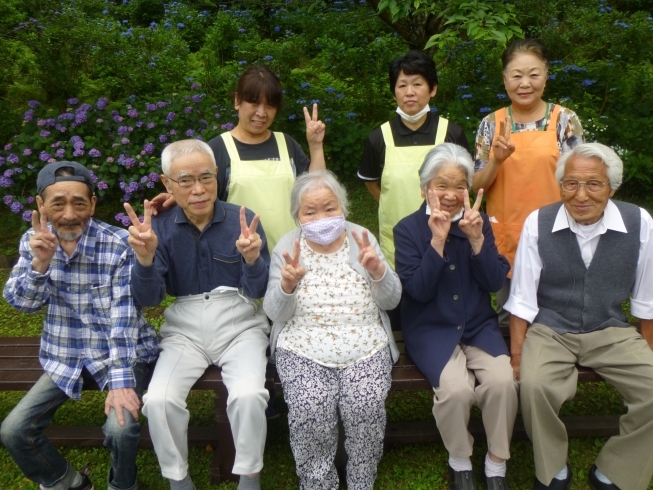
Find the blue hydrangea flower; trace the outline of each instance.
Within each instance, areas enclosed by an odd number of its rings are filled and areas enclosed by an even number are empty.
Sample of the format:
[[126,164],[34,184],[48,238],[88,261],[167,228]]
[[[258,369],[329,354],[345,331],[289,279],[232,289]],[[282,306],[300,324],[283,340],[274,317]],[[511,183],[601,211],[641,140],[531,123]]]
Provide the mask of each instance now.
[[335,92],[336,89],[332,87],[327,87],[325,90],[326,93],[331,93]]
[[306,88],[310,87],[310,83],[308,82],[302,82],[301,84],[301,88]]
[[549,80],[555,80],[556,78],[556,74],[549,74],[547,78]]
[[296,115],[294,114],[292,114],[288,116],[289,121],[290,120],[294,120],[296,119]]
[[273,60],[273,56],[269,55],[268,55],[264,57],[264,61],[269,61]]
[[356,117],[356,113],[352,112],[351,112],[347,114],[346,113],[346,117],[350,119],[352,119]]
[[480,114],[481,113],[487,113],[491,112],[491,108],[489,107],[483,107],[479,109]]
[[246,65],[247,63],[247,61],[245,60],[240,60],[238,63],[241,65]]
[[501,100],[508,98],[506,94],[499,93],[501,94],[496,94],[497,98]]
[[581,86],[586,87],[593,85],[595,82],[595,80],[587,79],[586,79],[581,82]]
[[473,97],[472,94],[466,93],[468,94],[465,94],[461,95],[461,99],[471,99]]

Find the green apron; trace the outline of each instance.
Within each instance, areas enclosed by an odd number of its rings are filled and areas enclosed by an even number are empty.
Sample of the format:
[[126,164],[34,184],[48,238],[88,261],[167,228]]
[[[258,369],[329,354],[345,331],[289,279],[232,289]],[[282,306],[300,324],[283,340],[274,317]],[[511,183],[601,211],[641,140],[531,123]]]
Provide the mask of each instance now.
[[291,216],[290,211],[290,197],[295,178],[293,167],[290,160],[287,146],[283,133],[273,132],[279,151],[279,160],[260,160],[244,161],[240,159],[234,140],[230,132],[226,132],[221,135],[224,141],[231,163],[231,172],[227,202],[243,206],[260,215],[260,219],[267,238],[268,248],[271,255],[274,247],[282,236],[297,227]]
[[394,268],[395,249],[394,247],[393,228],[400,220],[416,211],[421,205],[424,200],[421,196],[419,181],[419,170],[427,154],[432,148],[445,142],[448,126],[448,120],[440,116],[434,146],[416,146],[396,147],[389,122],[384,123],[381,127],[386,147],[385,161],[381,179],[381,191],[379,203],[379,223],[380,247],[388,263]]

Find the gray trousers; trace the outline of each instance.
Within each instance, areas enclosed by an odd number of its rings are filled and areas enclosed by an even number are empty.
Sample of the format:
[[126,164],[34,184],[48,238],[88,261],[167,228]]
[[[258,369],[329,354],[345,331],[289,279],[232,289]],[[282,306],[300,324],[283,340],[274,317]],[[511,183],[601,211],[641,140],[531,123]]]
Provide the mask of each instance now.
[[289,408],[288,416],[291,445],[302,490],[337,490],[339,481],[334,462],[338,439],[338,413],[343,423],[346,438],[345,447],[348,456],[347,471],[347,486],[349,490],[372,490],[376,478],[377,466],[382,456],[386,422],[385,401],[390,387],[392,363],[389,348],[385,348],[372,356],[343,369],[326,367],[286,349],[276,349],[277,370],[283,386],[284,396]]
[[575,396],[577,381],[576,363],[592,368],[620,392],[628,411],[619,419],[620,435],[609,438],[598,456],[596,466],[622,490],[646,490],[653,475],[653,352],[635,328],[611,328],[589,333],[560,335],[542,324],[534,324],[528,328],[522,352],[520,392],[522,413],[526,430],[533,444],[537,480],[547,485],[566,464],[568,445],[566,428],[557,415],[562,404]]
[[148,418],[150,433],[163,476],[175,480],[182,480],[188,473],[188,449],[187,432],[189,413],[186,407],[186,398],[191,388],[209,365],[214,364],[222,368],[222,379],[228,391],[227,410],[236,450],[233,474],[256,474],[263,468],[263,453],[267,429],[265,411],[269,395],[264,387],[269,326],[267,319],[258,303],[239,296],[236,292],[212,293],[179,298],[164,313],[165,321],[161,329],[163,339],[160,345],[161,352],[144,400],[143,412]]

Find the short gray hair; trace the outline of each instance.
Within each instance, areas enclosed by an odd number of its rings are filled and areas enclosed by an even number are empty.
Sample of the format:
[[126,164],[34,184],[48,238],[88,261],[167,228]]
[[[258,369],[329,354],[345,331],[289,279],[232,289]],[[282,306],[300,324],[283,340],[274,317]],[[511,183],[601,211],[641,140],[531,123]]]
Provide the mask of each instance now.
[[611,190],[617,190],[622,183],[623,177],[623,162],[614,150],[607,146],[596,142],[592,142],[579,145],[559,157],[556,168],[555,177],[560,183],[564,177],[566,164],[570,159],[577,158],[596,158],[603,162],[606,166],[606,171],[609,181]]
[[195,152],[207,154],[210,158],[214,166],[216,166],[215,158],[211,147],[206,143],[197,139],[183,139],[170,144],[162,151],[161,160],[162,171],[166,176],[170,176],[171,168],[174,160],[179,157]]
[[309,191],[319,189],[328,189],[334,194],[343,212],[345,219],[348,215],[348,211],[349,203],[346,190],[331,171],[326,170],[305,173],[297,178],[291,192],[291,215],[297,224],[299,224],[298,216],[302,200],[305,194]]
[[474,171],[474,164],[471,155],[465,148],[453,143],[444,143],[435,147],[428,152],[422,165],[419,170],[420,184],[420,188],[425,192],[427,191],[429,182],[438,175],[443,168],[450,166],[458,167],[466,176],[468,187],[471,190]]

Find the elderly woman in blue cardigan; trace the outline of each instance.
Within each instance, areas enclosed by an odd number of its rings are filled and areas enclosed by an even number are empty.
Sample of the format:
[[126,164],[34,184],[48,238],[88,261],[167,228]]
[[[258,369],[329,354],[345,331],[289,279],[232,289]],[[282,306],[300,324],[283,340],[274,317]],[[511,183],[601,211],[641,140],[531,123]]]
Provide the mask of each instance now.
[[468,190],[471,186],[474,170],[472,158],[466,150],[451,142],[434,147],[427,155],[419,172],[422,197],[427,198],[419,209],[399,222],[394,229],[396,271],[400,278],[404,292],[401,307],[401,322],[407,352],[433,386],[434,396],[433,414],[449,455],[450,489],[472,490],[477,488],[470,458],[473,448],[473,439],[467,428],[471,406],[476,403],[481,409],[488,442],[488,451],[485,461],[486,486],[489,490],[506,489],[505,462],[509,457],[509,445],[517,409],[517,385],[513,378],[507,348],[499,328],[497,315],[491,305],[490,292],[495,292],[502,287],[510,267],[507,260],[498,253],[488,216],[478,210],[483,196],[480,190],[474,207],[470,205]]

